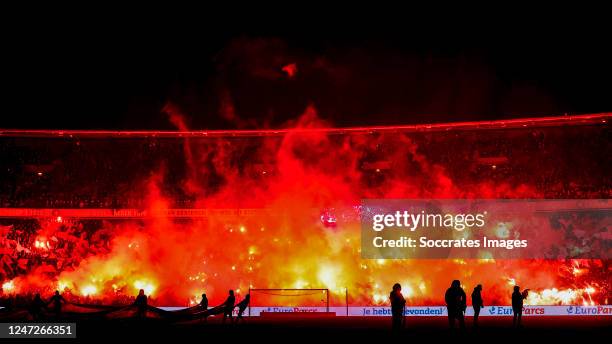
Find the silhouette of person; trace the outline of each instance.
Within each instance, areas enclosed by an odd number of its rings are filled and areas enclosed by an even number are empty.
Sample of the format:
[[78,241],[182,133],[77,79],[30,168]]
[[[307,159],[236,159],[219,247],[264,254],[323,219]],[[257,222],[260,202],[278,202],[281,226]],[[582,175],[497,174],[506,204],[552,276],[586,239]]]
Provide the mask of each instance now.
[[391,292],[390,293],[390,297],[392,316],[392,331],[398,331],[402,328],[404,317],[404,312],[406,301],[401,292],[401,285],[398,283],[394,284]]
[[445,300],[447,307],[449,325],[452,330],[455,325],[455,320],[456,318],[459,322],[461,330],[465,328],[464,317],[464,312],[466,308],[466,295],[464,291],[461,287],[459,280],[454,280],[451,284],[450,288],[448,288],[445,294]]
[[40,319],[42,314],[42,311],[45,306],[45,304],[41,297],[39,293],[36,293],[36,294],[30,306],[30,313],[32,316],[34,321],[36,321]]
[[[208,300],[206,295],[205,292],[202,296],[201,303],[200,301],[199,305],[202,309],[202,310],[206,312],[208,309]],[[205,313],[203,318],[205,322],[206,321],[207,321],[208,314],[206,313]]]
[[226,300],[223,304],[224,315],[223,316],[223,323],[225,323],[227,317],[229,316],[230,320],[230,322],[233,321],[233,312],[235,301],[234,291],[233,290],[229,290],[229,295]]
[[474,289],[471,295],[472,300],[472,304],[474,312],[473,325],[475,328],[478,327],[478,319],[480,311],[484,306],[481,294],[482,289],[482,285],[478,284]]
[[525,289],[521,294],[520,290],[520,286],[514,286],[512,296],[513,321],[513,327],[521,327],[521,322],[523,306],[523,301],[527,296],[529,289]]
[[139,292],[138,296],[137,296],[133,305],[137,307],[137,311],[136,316],[139,318],[145,318],[146,316],[146,312],[148,305],[148,299],[143,289],[140,289]]
[[208,300],[206,294],[204,294],[206,293],[202,294],[202,298],[199,304],[200,307],[204,310],[208,310]]
[[52,304],[52,310],[56,317],[59,317],[61,313],[62,303],[66,303],[66,300],[61,296],[59,291],[57,289],[54,294],[50,299],[48,303],[48,304]]
[[242,316],[244,312],[248,306],[250,301],[250,294],[247,294],[243,300],[236,305],[237,306],[239,310],[238,315],[236,321],[237,324],[239,320],[244,320],[243,316]]

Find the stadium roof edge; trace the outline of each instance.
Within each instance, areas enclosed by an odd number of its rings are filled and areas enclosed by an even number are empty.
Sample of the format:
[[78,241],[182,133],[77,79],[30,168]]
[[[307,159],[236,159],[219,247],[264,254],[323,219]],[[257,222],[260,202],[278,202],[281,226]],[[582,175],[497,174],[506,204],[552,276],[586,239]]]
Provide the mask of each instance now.
[[571,115],[484,121],[456,122],[407,125],[351,127],[339,128],[292,128],[270,129],[238,130],[210,130],[176,131],[124,130],[70,130],[54,129],[50,130],[30,129],[0,129],[0,137],[117,137],[160,137],[216,137],[271,136],[280,136],[292,133],[302,134],[315,133],[339,134],[387,132],[418,132],[437,131],[503,129],[532,127],[530,128],[573,125],[607,124],[612,117],[612,113],[600,113],[596,114]]

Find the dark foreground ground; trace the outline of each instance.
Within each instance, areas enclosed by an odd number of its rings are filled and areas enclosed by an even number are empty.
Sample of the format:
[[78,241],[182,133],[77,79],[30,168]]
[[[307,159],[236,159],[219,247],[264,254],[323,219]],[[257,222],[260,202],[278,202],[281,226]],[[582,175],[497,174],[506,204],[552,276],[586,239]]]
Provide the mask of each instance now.
[[123,342],[144,343],[233,343],[237,342],[272,343],[290,343],[299,342],[322,343],[330,342],[345,343],[379,343],[389,340],[415,343],[444,342],[450,343],[469,342],[477,343],[520,342],[540,342],[546,344],[565,342],[583,343],[595,339],[599,342],[608,342],[611,334],[612,316],[594,317],[564,317],[533,317],[524,319],[524,326],[517,330],[511,328],[512,319],[507,317],[483,317],[479,330],[474,330],[471,325],[471,318],[466,319],[468,327],[464,332],[448,330],[446,319],[441,317],[412,317],[408,319],[406,328],[399,334],[393,335],[390,330],[390,318],[372,317],[329,317],[251,318],[240,324],[222,324],[218,318],[210,318],[206,323],[198,320],[178,322],[171,322],[160,319],[125,319],[77,321],[77,342],[101,341],[107,343]]

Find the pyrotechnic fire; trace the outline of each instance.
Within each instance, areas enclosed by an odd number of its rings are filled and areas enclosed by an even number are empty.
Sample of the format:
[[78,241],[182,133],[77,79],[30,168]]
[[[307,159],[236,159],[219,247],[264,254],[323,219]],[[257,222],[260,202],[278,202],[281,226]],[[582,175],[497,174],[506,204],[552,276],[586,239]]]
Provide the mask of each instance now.
[[96,286],[89,284],[90,285],[85,285],[85,286],[81,288],[81,294],[84,296],[93,296],[97,294],[98,293],[98,289]]
[[15,290],[15,286],[13,281],[8,281],[2,284],[2,291],[5,293],[13,293]]
[[526,304],[541,305],[548,305],[571,304],[578,302],[585,305],[594,305],[592,300],[587,301],[584,296],[587,295],[588,299],[595,290],[591,287],[583,289],[571,289],[559,290],[556,288],[542,290],[538,292],[534,292],[530,291],[526,300]]
[[58,291],[63,292],[65,290],[70,288],[70,283],[66,281],[61,281],[60,279],[57,284],[57,290],[60,290]]
[[155,290],[155,286],[154,285],[150,283],[145,281],[138,280],[134,282],[134,288],[138,290],[143,289],[146,295],[152,295]]
[[34,247],[41,249],[46,250],[50,249],[50,246],[49,241],[46,240],[46,238],[37,238],[34,243]]
[[526,301],[527,304],[545,304],[549,305],[558,304],[567,304],[572,302],[576,299],[577,295],[577,291],[572,289],[562,290],[558,290],[555,288],[550,289],[545,289],[539,292],[530,292]]
[[[189,172],[182,191],[196,198],[194,207],[212,210],[206,217],[179,221],[161,217],[132,221],[105,223],[103,229],[112,234],[108,249],[100,253],[89,255],[86,244],[97,244],[77,238],[73,245],[79,247],[80,259],[75,265],[60,269],[59,276],[48,278],[46,274],[34,272],[22,280],[34,290],[43,286],[57,286],[58,290],[73,289],[84,296],[103,299],[123,295],[134,296],[140,288],[162,305],[196,304],[205,291],[212,304],[223,302],[229,288],[244,293],[250,288],[329,288],[332,303],[343,304],[347,287],[351,305],[386,304],[392,284],[399,282],[410,304],[443,304],[445,291],[453,279],[460,279],[468,295],[477,284],[482,284],[486,304],[509,304],[512,287],[517,284],[531,290],[525,304],[600,303],[607,299],[608,290],[603,280],[610,274],[608,263],[600,260],[494,260],[485,255],[482,260],[363,260],[360,254],[360,224],[356,209],[362,198],[542,198],[532,185],[489,180],[471,180],[465,184],[455,181],[445,165],[433,162],[407,134],[326,135],[318,132],[305,134],[290,132],[282,137],[262,138],[259,144],[250,147],[240,140],[224,138],[185,142],[185,149],[189,148]],[[173,196],[166,194],[165,178],[176,177],[161,166],[142,190],[134,185],[134,191],[145,198],[149,210],[156,211],[172,208]],[[381,147],[386,147],[384,157],[393,168],[378,169],[373,177],[360,168]],[[501,238],[510,237],[514,229],[511,224],[501,223],[491,230]],[[321,125],[312,114],[306,114],[297,126],[309,128]],[[33,243],[36,248],[49,250],[49,241],[41,237]],[[226,209],[257,209],[250,215],[237,214]],[[264,175],[256,165],[266,165]],[[554,235],[542,229],[543,235]],[[7,281],[2,289],[10,288]],[[53,251],[60,247],[54,243]]]

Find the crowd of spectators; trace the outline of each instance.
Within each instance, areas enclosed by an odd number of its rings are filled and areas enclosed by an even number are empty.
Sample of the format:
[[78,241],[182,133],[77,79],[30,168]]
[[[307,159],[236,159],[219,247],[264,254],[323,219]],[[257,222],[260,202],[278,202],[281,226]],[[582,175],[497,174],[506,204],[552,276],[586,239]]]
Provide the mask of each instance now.
[[[115,140],[39,138],[3,138],[0,142],[0,207],[41,208],[139,208],[143,206],[142,196],[134,192],[154,174],[161,170],[164,174],[164,192],[177,208],[190,208],[195,202],[196,197],[185,190],[184,183],[190,172],[189,160],[197,155],[197,162],[207,173],[201,173],[198,183],[212,188],[224,182],[223,176],[215,175],[217,159],[209,150],[215,145],[197,140],[141,138],[119,139]],[[528,185],[536,189],[543,198],[605,198],[610,196],[612,180],[609,174],[609,132],[605,126],[572,126],[531,129],[487,130],[409,133],[405,134],[417,147],[416,152],[433,164],[442,167],[457,186],[467,189],[483,181],[504,182],[513,185]],[[363,166],[378,166],[377,162],[388,162],[382,169],[376,168],[363,171],[370,183],[380,183],[390,171],[398,166],[419,172],[419,167],[390,160],[399,158],[391,153],[404,141],[391,139],[361,151]],[[243,174],[258,170],[243,166],[261,164],[262,157],[256,154],[263,138],[227,139],[230,146],[237,147],[225,158]],[[272,177],[275,171],[263,171]],[[192,157],[187,158],[186,144]],[[409,160],[414,158],[403,155],[402,159]],[[372,135],[372,142],[378,139]]]
[[55,275],[59,272],[76,267],[86,256],[106,253],[110,248],[111,231],[101,221],[91,220],[73,220],[69,221],[63,220],[60,224],[55,220],[23,220],[7,219],[0,222],[9,223],[0,225],[0,281],[9,280],[35,269],[44,274]]
[[[532,129],[488,130],[406,133],[407,140],[385,140],[374,134],[369,138],[379,143],[362,150],[362,165],[366,183],[380,183],[397,168],[397,143],[414,144],[416,153],[433,165],[440,166],[457,187],[474,189],[483,182],[530,186],[542,198],[609,198],[612,191],[612,180],[609,174],[610,161],[609,132],[605,126],[576,126]],[[193,140],[189,143],[182,139],[135,138],[111,140],[63,138],[15,138],[1,137],[0,143],[0,208],[143,208],[143,197],[134,191],[154,173],[165,171],[164,192],[177,208],[192,208],[197,198],[184,191],[183,183],[189,172],[186,145],[190,144],[190,155],[201,155],[197,148],[200,143]],[[0,223],[0,281],[6,281],[36,268],[50,274],[75,267],[85,256],[107,252],[111,233],[101,220],[77,220],[54,223],[53,219],[46,220],[2,219]],[[241,166],[262,164],[256,148],[264,138],[243,138],[230,144],[241,145],[234,157],[228,157],[241,173],[252,170]],[[407,161],[399,165],[419,173],[419,167],[414,155],[398,157]],[[222,183],[223,179],[209,173],[203,183]],[[215,160],[203,158],[199,163],[214,171]],[[274,170],[262,172],[274,175]]]

